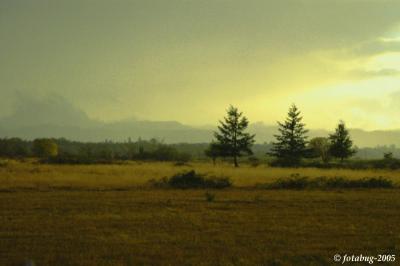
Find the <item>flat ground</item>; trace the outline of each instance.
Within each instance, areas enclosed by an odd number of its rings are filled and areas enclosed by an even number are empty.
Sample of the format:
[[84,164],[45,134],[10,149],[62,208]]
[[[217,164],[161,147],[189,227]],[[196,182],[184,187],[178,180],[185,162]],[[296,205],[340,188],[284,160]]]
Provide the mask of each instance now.
[[267,183],[279,178],[284,178],[294,174],[311,177],[343,177],[351,179],[369,177],[384,177],[393,180],[396,184],[400,184],[400,171],[382,170],[356,170],[334,169],[299,168],[272,168],[261,165],[257,167],[243,165],[239,168],[235,168],[227,164],[218,164],[214,166],[208,163],[191,163],[185,166],[176,166],[172,163],[139,163],[135,162],[119,165],[43,165],[30,162],[23,163],[11,161],[6,166],[0,167],[0,190],[19,190],[23,189],[27,190],[31,189],[38,190],[65,189],[88,189],[93,190],[128,189],[142,187],[151,179],[159,179],[163,177],[168,177],[179,172],[193,169],[200,173],[218,176],[225,176],[231,178],[235,187],[251,187],[259,183]]
[[166,176],[184,169],[168,164],[134,164],[122,166],[45,166],[28,163],[12,163],[0,169],[0,265],[16,265],[25,261],[31,261],[38,265],[258,265],[322,265],[333,264],[333,255],[338,254],[362,254],[366,255],[393,254],[400,256],[400,190],[394,189],[319,191],[315,190],[299,191],[253,189],[251,185],[260,182],[265,182],[297,172],[309,176],[340,176],[354,177],[385,176],[398,182],[399,172],[298,169],[272,169],[264,167],[233,169],[229,166],[193,165],[194,169],[230,176],[238,187],[219,191],[208,191],[216,195],[214,202],[206,202],[204,190],[174,190],[149,188],[144,185],[151,178]]

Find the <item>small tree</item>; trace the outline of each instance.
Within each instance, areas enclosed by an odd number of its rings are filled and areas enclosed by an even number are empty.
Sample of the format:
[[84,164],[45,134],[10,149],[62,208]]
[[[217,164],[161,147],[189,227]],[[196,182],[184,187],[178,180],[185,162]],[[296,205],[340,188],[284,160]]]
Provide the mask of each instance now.
[[227,115],[224,119],[224,121],[220,121],[220,125],[218,127],[219,132],[215,132],[214,135],[217,141],[216,142],[218,152],[220,156],[228,157],[232,157],[234,162],[234,166],[238,168],[238,157],[242,156],[242,153],[252,154],[251,146],[255,143],[254,138],[256,136],[245,132],[247,128],[249,123],[246,117],[244,117],[242,112],[239,112],[237,108],[230,106],[227,111]]
[[306,148],[307,138],[306,133],[309,131],[305,129],[305,124],[301,123],[302,119],[300,112],[294,103],[289,109],[288,116],[284,123],[278,122],[279,127],[278,129],[280,134],[273,136],[276,138],[276,142],[273,142],[273,146],[269,154],[273,156],[277,157],[280,162],[286,165],[296,165],[300,162],[301,158],[306,155]]
[[52,139],[35,139],[33,142],[33,150],[34,154],[38,157],[45,158],[50,157],[54,157],[58,155],[58,146],[56,142]]
[[324,163],[328,163],[330,159],[330,155],[329,151],[330,147],[329,139],[324,137],[318,137],[311,139],[309,142],[309,146],[311,150],[312,155],[321,159]]
[[205,153],[206,156],[212,159],[214,165],[216,164],[216,160],[217,158],[220,154],[221,153],[219,149],[219,145],[217,143],[213,142],[207,147],[207,148],[204,153]]
[[390,160],[394,159],[393,152],[385,152],[384,155],[384,159],[386,160]]
[[337,158],[340,158],[341,162],[350,157],[356,153],[356,150],[351,146],[353,146],[353,142],[350,138],[349,132],[346,128],[344,121],[340,121],[334,133],[329,136],[330,142],[331,142],[330,147],[330,151],[331,155]]

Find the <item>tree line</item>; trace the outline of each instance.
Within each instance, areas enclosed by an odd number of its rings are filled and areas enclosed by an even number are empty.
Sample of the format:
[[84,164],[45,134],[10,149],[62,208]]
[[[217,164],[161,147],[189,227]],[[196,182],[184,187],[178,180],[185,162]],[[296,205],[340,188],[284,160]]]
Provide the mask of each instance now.
[[[130,139],[124,142],[115,142],[108,140],[103,142],[91,143],[77,142],[64,139],[37,139],[33,141],[29,141],[16,138],[0,138],[0,157],[15,158],[37,157],[46,162],[61,163],[109,163],[122,160],[142,160],[187,162],[192,159],[203,160],[210,158],[215,163],[217,158],[232,162],[234,166],[239,166],[239,162],[243,161],[242,156],[247,155],[247,163],[255,166],[264,161],[273,166],[307,166],[324,167],[338,163],[357,163],[357,167],[365,167],[369,164],[372,168],[379,167],[398,167],[400,162],[395,162],[394,156],[399,156],[400,152],[395,146],[389,147],[363,148],[356,151],[344,122],[340,121],[333,134],[326,137],[319,137],[308,140],[308,131],[298,108],[293,104],[289,109],[286,119],[278,124],[278,133],[274,135],[274,141],[270,143],[256,144],[254,140],[256,135],[247,132],[249,121],[237,108],[230,106],[227,111],[227,115],[219,123],[211,143],[203,143],[191,144],[187,143],[173,144],[166,144],[156,139],[131,141]],[[357,152],[357,156],[367,159],[370,153],[376,158],[385,154],[383,162],[362,161],[356,162],[357,160],[345,161]],[[319,159],[317,160],[304,160],[302,159]]]
[[[45,138],[28,141],[17,138],[4,138],[0,140],[0,157],[15,158],[20,158],[35,157],[44,162],[57,163],[109,163],[118,160],[144,160],[187,162],[192,158],[192,154],[187,152],[188,148],[186,144],[169,145],[165,144],[161,141],[155,139],[134,141],[129,140],[123,143],[116,143],[107,140],[100,143],[87,143],[71,141],[61,138],[62,139]],[[192,151],[203,152],[204,148],[195,146],[191,147]]]
[[[336,128],[334,133],[325,138],[321,137],[312,139],[308,141],[307,130],[302,120],[301,113],[294,103],[289,109],[286,120],[282,122],[278,122],[278,134],[274,135],[275,140],[272,144],[272,149],[266,154],[276,158],[273,164],[281,166],[298,166],[303,158],[320,157],[324,162],[328,162],[332,158],[338,158],[342,162],[356,153],[354,146],[344,122],[340,121]],[[236,107],[230,106],[227,111],[227,115],[220,121],[217,129],[214,133],[214,139],[205,152],[214,162],[219,157],[229,157],[233,159],[233,166],[238,167],[238,158],[244,155],[249,155],[254,154],[251,149],[255,142],[255,135],[246,132],[249,122],[247,118]]]

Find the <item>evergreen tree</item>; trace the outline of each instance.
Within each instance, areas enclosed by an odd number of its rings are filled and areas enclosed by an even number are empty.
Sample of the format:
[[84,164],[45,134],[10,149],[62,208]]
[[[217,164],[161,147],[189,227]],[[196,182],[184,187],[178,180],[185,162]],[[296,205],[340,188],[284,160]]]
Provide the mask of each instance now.
[[227,117],[224,117],[224,121],[220,121],[220,125],[218,127],[219,132],[215,132],[214,135],[216,139],[216,144],[218,147],[219,155],[223,157],[232,157],[234,162],[234,166],[238,168],[238,157],[242,156],[242,153],[252,154],[251,146],[255,143],[254,139],[255,135],[244,132],[248,126],[249,123],[246,117],[243,116],[242,112],[239,112],[237,108],[230,106],[227,112]]
[[276,138],[276,142],[273,142],[272,152],[268,154],[277,157],[279,162],[285,165],[296,165],[300,162],[301,158],[306,155],[306,151],[307,138],[306,133],[309,131],[305,129],[305,124],[301,123],[302,119],[300,112],[294,103],[289,109],[288,116],[284,123],[278,122],[279,128],[279,134],[273,136]]
[[329,137],[331,143],[330,148],[330,154],[335,157],[340,159],[343,163],[343,160],[350,157],[357,152],[352,148],[353,144],[352,140],[350,138],[349,131],[346,129],[344,121],[340,121],[335,131],[335,133],[331,134]]

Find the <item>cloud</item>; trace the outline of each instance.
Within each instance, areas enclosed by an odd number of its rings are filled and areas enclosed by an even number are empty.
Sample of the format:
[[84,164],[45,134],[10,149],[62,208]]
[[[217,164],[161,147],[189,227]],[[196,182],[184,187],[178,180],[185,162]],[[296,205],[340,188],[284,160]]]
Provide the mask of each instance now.
[[350,78],[361,79],[369,79],[379,77],[396,77],[400,76],[400,70],[394,69],[386,69],[374,70],[370,70],[356,69],[358,70],[353,70],[347,73]]
[[[160,0],[149,1],[97,0],[95,6],[91,0],[67,0],[54,2],[45,0],[25,1],[2,0],[0,4],[0,33],[2,40],[0,55],[0,77],[2,89],[10,91],[25,87],[24,93],[42,91],[46,94],[56,93],[64,97],[93,117],[106,120],[119,119],[137,114],[141,117],[149,119],[177,120],[187,123],[207,124],[215,121],[221,116],[221,112],[230,102],[242,106],[257,120],[277,120],[274,102],[284,101],[292,95],[343,79],[365,79],[370,77],[398,75],[392,68],[359,70],[360,64],[347,68],[339,64],[347,64],[353,57],[368,58],[379,53],[398,50],[398,43],[392,40],[378,40],[400,22],[400,0],[375,1],[345,0],[218,0],[214,1]],[[333,53],[348,50],[347,54],[335,57],[329,62],[316,58],[315,54]]]
[[400,89],[397,90],[389,94],[388,99],[389,97],[389,102],[388,106],[391,110],[395,110],[396,112],[397,113],[400,109]]
[[357,46],[351,50],[354,55],[359,56],[375,56],[384,53],[396,52],[400,52],[400,41],[396,39],[394,40],[386,40],[381,38],[376,40],[363,43]]

